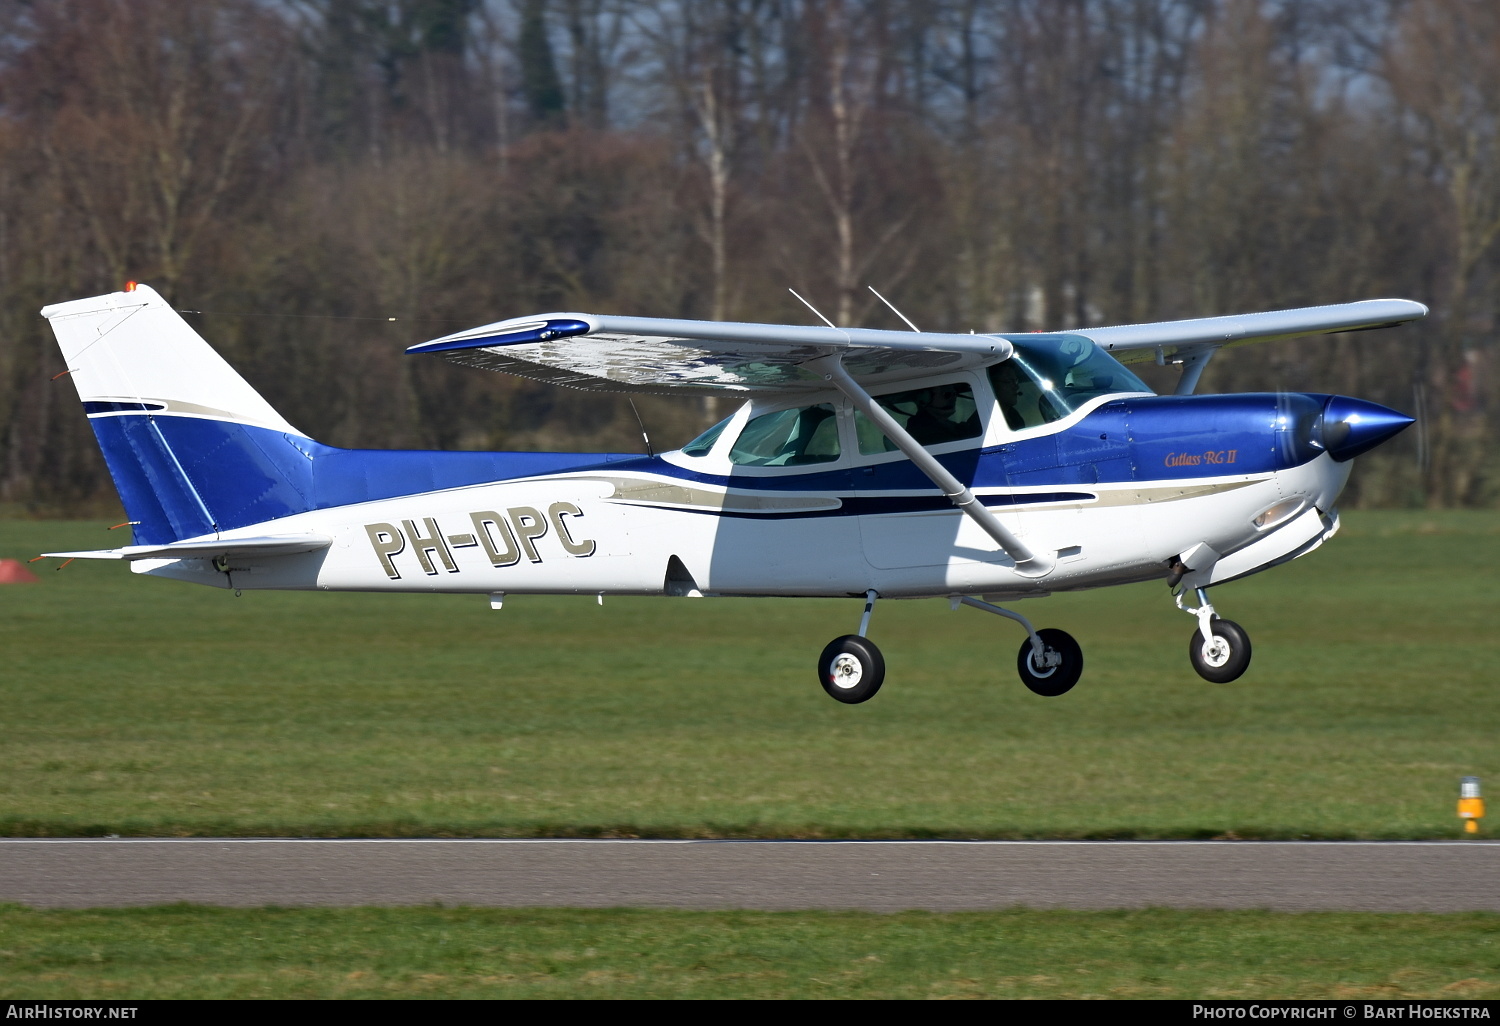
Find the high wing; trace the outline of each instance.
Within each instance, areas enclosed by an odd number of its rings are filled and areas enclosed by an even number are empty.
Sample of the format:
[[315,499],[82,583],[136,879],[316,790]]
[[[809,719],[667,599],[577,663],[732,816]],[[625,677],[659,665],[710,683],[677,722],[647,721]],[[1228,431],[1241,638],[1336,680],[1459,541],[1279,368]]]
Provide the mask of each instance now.
[[[823,376],[803,366],[816,358],[839,354],[852,377],[868,385],[1008,360],[1014,349],[1006,335],[916,332],[567,313],[551,313],[502,321],[409,347],[407,353],[436,353],[454,362],[583,389],[626,392],[751,393],[787,394],[827,388]],[[1186,365],[1180,391],[1191,391],[1209,357],[1220,348],[1298,336],[1389,327],[1426,316],[1427,307],[1408,300],[1382,299],[1326,306],[1135,325],[1075,329],[1061,334],[1085,335],[1124,363],[1156,360]]]
[[1246,314],[1132,325],[1074,329],[1071,333],[1088,337],[1125,364],[1160,358],[1179,360],[1202,351],[1311,334],[1325,334],[1389,327],[1424,317],[1429,311],[1423,304],[1403,299],[1377,299],[1350,303]]
[[1011,357],[1012,345],[1001,336],[691,320],[568,313],[552,313],[498,322],[407,348],[408,353],[437,353],[454,362],[578,388],[604,391],[693,393],[715,395],[760,393],[787,394],[828,388],[824,378],[800,365],[824,355],[843,354],[845,368],[862,382],[888,381],[997,362]]

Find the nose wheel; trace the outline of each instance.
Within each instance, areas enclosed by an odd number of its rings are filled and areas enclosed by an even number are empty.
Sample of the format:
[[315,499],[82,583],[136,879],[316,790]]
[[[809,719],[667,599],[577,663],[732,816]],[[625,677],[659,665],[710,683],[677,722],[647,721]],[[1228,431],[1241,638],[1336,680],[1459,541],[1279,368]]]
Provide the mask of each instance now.
[[1214,617],[1209,622],[1210,637],[1206,642],[1201,627],[1192,634],[1189,643],[1189,656],[1194,669],[1203,679],[1216,683],[1228,683],[1240,677],[1248,667],[1251,657],[1251,644],[1246,632],[1235,622]]
[[1177,607],[1197,618],[1198,626],[1189,640],[1189,653],[1191,664],[1200,677],[1212,683],[1226,683],[1234,681],[1244,674],[1250,663],[1252,651],[1248,634],[1235,622],[1219,618],[1208,599],[1206,589],[1194,589],[1199,605],[1193,609],[1184,604],[1184,589],[1177,591],[1174,596]]

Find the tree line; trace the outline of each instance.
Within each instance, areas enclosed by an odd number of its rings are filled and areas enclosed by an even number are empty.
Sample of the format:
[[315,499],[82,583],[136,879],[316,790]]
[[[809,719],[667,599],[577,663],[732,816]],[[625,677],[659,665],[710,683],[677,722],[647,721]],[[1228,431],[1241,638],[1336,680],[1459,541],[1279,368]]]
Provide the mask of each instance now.
[[[1419,426],[1361,463],[1349,500],[1360,505],[1492,506],[1500,489],[1500,464],[1488,441],[1500,412],[1492,366],[1500,194],[1500,5],[1480,0],[0,0],[0,499],[11,512],[83,512],[111,502],[107,477],[39,307],[141,281],[154,285],[294,423],[323,442],[354,447],[641,449],[639,415],[657,449],[678,445],[724,411],[702,400],[620,398],[565,390],[401,355],[404,345],[489,321],[548,309],[807,323],[792,286],[842,325],[903,327],[866,289],[873,284],[923,329],[1020,331],[1148,321],[1396,296],[1427,302],[1433,314],[1418,326],[1224,351],[1210,364],[1199,391],[1294,389],[1351,393],[1418,414]],[[1170,391],[1173,368],[1145,368],[1154,386]]]

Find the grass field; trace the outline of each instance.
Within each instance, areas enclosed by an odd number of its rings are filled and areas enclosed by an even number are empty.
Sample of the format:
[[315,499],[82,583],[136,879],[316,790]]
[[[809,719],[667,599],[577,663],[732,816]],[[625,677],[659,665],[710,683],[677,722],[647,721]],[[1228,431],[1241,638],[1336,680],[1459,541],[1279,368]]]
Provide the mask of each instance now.
[[1114,912],[1012,911],[952,914],[689,912],[646,910],[308,909],[227,910],[180,906],[140,910],[43,912],[0,906],[0,992],[38,998],[479,997],[959,998],[972,997],[1475,999],[1500,997],[1500,916],[1147,911]]
[[[1185,653],[1193,621],[1174,610],[1161,583],[1025,603],[1026,614],[1077,636],[1088,660],[1081,685],[1062,699],[1040,699],[1021,688],[1013,667],[1023,635],[1015,625],[938,601],[881,603],[871,629],[890,666],[885,690],[867,706],[841,707],[820,692],[812,667],[825,641],[854,629],[860,604],[850,601],[614,599],[513,598],[496,614],[482,597],[230,593],[135,576],[120,564],[77,562],[33,585],[1,586],[0,834],[925,837],[1456,837],[1457,778],[1472,773],[1500,783],[1500,632],[1495,632],[1500,517],[1493,513],[1353,513],[1340,536],[1309,558],[1214,592],[1222,613],[1246,626],[1256,647],[1249,675],[1232,685],[1207,685],[1191,673]],[[96,523],[0,522],[0,556],[25,558],[49,547],[94,549],[119,541]]]

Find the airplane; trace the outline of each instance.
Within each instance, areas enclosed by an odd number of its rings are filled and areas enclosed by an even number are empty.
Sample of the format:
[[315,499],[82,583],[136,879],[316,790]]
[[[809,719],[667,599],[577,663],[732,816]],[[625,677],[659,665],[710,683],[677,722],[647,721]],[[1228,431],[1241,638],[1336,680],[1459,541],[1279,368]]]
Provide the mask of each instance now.
[[[477,593],[499,610],[508,594],[852,597],[864,603],[857,630],[830,641],[816,663],[822,689],[846,705],[869,701],[885,681],[884,657],[868,635],[877,599],[936,598],[1008,618],[1025,630],[1016,665],[1026,688],[1052,698],[1073,689],[1084,668],[1079,643],[1000,604],[1061,592],[1164,579],[1177,606],[1195,619],[1189,661],[1203,679],[1224,684],[1243,675],[1252,657],[1248,633],[1218,613],[1207,591],[1310,553],[1339,530],[1337,502],[1355,459],[1413,423],[1413,418],[1367,400],[1319,393],[1193,394],[1206,365],[1219,349],[1275,339],[1391,327],[1426,316],[1422,303],[1393,299],[1167,322],[1037,333],[946,333],[782,324],[739,323],[562,312],[507,319],[411,346],[406,351],[574,388],[738,398],[737,410],[679,449],[661,454],[352,450],[323,445],[291,425],[149,286],[130,283],[124,291],[44,308],[133,529],[132,545],[45,556],[125,560],[134,572],[224,588]],[[1148,360],[1182,367],[1174,395],[1156,395],[1127,365]]]

